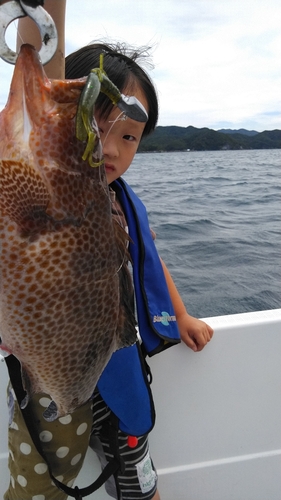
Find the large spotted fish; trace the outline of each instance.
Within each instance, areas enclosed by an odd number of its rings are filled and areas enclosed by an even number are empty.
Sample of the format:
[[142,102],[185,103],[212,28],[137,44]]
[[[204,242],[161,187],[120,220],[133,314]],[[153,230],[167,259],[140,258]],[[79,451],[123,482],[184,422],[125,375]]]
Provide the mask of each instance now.
[[[52,402],[45,416],[50,420],[70,412],[88,400],[103,369],[114,351],[135,341],[134,319],[129,315],[122,287],[131,288],[125,263],[126,233],[112,220],[111,203],[103,165],[93,168],[82,157],[86,145],[77,140],[75,133],[75,119],[79,98],[86,80],[51,81],[46,77],[36,51],[30,45],[23,45],[16,64],[7,105],[0,115],[0,197],[1,266],[0,271],[0,332],[2,349],[16,356],[21,363],[23,383],[29,398],[35,393],[44,392],[51,396]],[[99,164],[101,157],[98,147],[98,157],[92,161]]]

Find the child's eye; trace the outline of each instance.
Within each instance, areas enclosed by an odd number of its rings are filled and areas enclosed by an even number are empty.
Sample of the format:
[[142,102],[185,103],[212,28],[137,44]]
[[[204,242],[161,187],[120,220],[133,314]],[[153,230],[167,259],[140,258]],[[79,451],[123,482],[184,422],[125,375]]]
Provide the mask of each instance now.
[[134,141],[135,139],[135,137],[131,135],[125,135],[122,137],[126,140],[130,141]]

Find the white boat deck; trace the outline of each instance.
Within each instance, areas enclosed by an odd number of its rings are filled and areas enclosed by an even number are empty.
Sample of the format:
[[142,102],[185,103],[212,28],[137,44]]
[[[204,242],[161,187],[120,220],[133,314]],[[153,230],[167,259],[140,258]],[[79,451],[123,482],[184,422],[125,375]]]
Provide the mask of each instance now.
[[[183,345],[178,345],[149,360],[153,373],[153,390],[157,413],[157,422],[150,439],[152,455],[159,474],[159,488],[162,500],[280,500],[281,496],[281,339],[281,309],[211,318],[206,319],[215,330],[215,335],[211,343],[200,353],[194,353]],[[1,430],[0,441],[0,499],[8,485],[7,457],[7,411],[4,403],[7,378],[5,363],[0,363],[0,389],[3,403],[0,407]],[[89,451],[77,483],[80,487],[89,485],[99,473],[99,468],[93,452]],[[102,487],[98,492],[86,498],[100,500],[106,500],[110,498]]]

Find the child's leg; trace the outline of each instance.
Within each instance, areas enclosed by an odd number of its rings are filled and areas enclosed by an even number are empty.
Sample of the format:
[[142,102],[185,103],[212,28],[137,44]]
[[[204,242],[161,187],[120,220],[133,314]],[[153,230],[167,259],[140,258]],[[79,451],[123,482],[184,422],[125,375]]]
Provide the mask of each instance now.
[[[41,394],[35,396],[30,402],[35,420],[38,434],[42,443],[42,447],[52,469],[53,476],[66,485],[72,486],[81,468],[88,446],[92,423],[92,417],[91,402],[84,405],[71,414],[50,423],[44,420],[42,413],[50,401],[48,396]],[[4,500],[64,500],[68,497],[53,484],[49,475],[46,464],[35,448],[26,426],[20,409],[14,397],[13,389],[8,388],[10,416],[9,433],[9,452],[10,486],[4,497]]]
[[[147,435],[139,437],[137,446],[134,448],[128,447],[128,436],[120,431],[116,430],[118,443],[118,451],[125,464],[125,470],[123,473],[119,472],[114,478],[112,477],[106,482],[105,487],[108,494],[114,498],[120,500],[160,500],[157,490],[157,475],[149,452],[148,439]],[[103,469],[113,456],[113,449],[108,437],[108,424],[111,420],[111,412],[102,399],[99,393],[96,392],[93,403],[93,432],[90,441],[90,447],[97,453]]]
[[[128,447],[127,442],[127,436],[119,431],[119,446],[120,454],[125,463],[125,471],[122,473],[118,473],[115,479],[112,476],[105,486],[107,493],[114,498],[120,500],[156,500],[160,499],[157,490],[157,475],[149,452],[147,436],[139,437],[138,446],[133,449]],[[90,447],[96,452],[99,458],[103,468],[112,457],[107,440],[102,437],[92,436],[90,443]]]

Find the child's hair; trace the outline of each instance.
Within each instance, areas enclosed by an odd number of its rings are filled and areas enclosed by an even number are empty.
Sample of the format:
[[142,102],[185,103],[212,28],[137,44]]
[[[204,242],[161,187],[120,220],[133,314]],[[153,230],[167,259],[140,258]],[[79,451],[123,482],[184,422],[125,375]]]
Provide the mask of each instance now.
[[[136,61],[143,56],[143,49],[133,51],[132,55],[127,55],[128,51],[127,47],[116,45],[116,46],[99,43],[95,43],[84,47],[67,56],[65,62],[65,75],[66,79],[74,79],[89,75],[91,69],[99,67],[101,52],[103,55],[103,68],[109,78],[117,87],[122,92],[132,86],[132,93],[135,82],[138,84],[144,93],[148,102],[148,120],[144,129],[143,136],[147,135],[155,129],[158,118],[158,100],[154,86],[147,74],[139,65]],[[96,108],[106,119],[113,108],[111,101],[101,92],[96,103]]]

